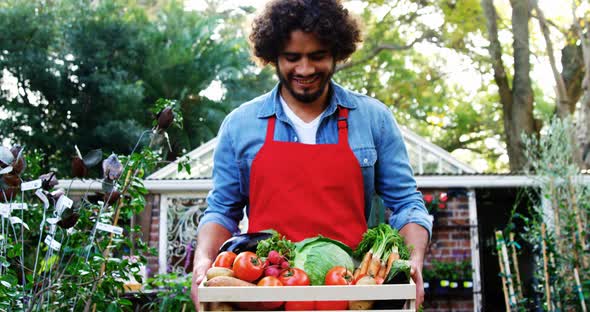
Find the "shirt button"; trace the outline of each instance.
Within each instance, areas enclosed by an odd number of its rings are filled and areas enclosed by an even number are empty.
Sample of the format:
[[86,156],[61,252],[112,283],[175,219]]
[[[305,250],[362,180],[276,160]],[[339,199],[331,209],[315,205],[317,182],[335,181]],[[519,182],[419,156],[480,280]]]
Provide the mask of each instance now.
[[366,158],[365,157],[363,161],[366,165],[368,163],[368,159]]
[[297,142],[298,140],[297,136],[296,135],[293,139],[294,142]]

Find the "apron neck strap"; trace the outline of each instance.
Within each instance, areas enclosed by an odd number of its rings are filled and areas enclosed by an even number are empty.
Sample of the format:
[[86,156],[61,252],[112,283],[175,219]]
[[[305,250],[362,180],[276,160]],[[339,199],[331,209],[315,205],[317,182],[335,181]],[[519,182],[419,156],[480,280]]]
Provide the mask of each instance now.
[[267,121],[267,126],[266,141],[273,141],[274,136],[275,122],[276,118],[275,115],[271,115],[273,116],[270,116],[268,122]]
[[[348,145],[348,109],[340,106],[338,108],[338,121],[337,119],[339,143],[340,144]],[[274,116],[270,116],[267,124],[266,141],[272,141],[274,137],[274,134],[276,117]]]
[[348,144],[348,112],[349,112],[347,108],[339,106],[338,109],[338,121],[337,119],[338,130],[339,144],[349,145]]

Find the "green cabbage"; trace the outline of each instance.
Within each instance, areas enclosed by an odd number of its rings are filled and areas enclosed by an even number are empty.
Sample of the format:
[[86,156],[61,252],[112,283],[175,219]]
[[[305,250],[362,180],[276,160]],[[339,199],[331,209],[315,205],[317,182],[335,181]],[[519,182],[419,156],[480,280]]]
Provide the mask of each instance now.
[[335,266],[344,266],[352,272],[354,269],[354,264],[351,256],[352,250],[343,243],[321,236],[307,239],[295,244],[296,246],[294,261],[294,267],[304,270],[310,278],[312,285],[324,285],[325,276],[329,270]]

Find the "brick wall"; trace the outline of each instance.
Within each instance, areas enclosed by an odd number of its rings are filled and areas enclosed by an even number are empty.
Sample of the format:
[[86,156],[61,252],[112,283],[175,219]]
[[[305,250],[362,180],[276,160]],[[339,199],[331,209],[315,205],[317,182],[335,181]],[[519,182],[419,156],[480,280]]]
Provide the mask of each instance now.
[[[436,212],[432,236],[427,253],[425,257],[425,265],[424,270],[428,270],[431,266],[431,261],[435,259],[439,261],[448,262],[456,262],[471,259],[471,247],[469,227],[469,213],[468,198],[464,192],[455,192],[442,189],[435,190],[431,189],[422,189],[422,193],[447,192],[449,197],[445,208],[440,209]],[[449,296],[436,296],[438,297],[425,298],[424,311],[451,311],[456,312],[473,311],[474,306],[472,298],[456,298]]]
[[148,277],[152,277],[158,273],[159,232],[160,228],[160,194],[149,194],[146,198],[146,208],[144,211],[146,217],[149,216],[149,229],[147,230],[144,229],[144,236],[148,234],[149,240],[148,246],[155,249],[156,253],[147,257],[148,262],[147,269]]

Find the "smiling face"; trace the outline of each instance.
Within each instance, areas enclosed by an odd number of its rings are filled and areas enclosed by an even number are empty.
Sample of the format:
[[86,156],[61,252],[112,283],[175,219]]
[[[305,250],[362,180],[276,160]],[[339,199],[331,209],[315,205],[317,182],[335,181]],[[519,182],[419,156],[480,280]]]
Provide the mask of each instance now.
[[328,92],[329,86],[328,84],[334,72],[335,64],[335,60],[329,47],[321,43],[315,35],[311,33],[306,33],[300,30],[292,31],[290,38],[286,43],[283,50],[279,55],[277,63],[277,74],[281,83],[281,94],[288,103],[299,104],[311,104],[324,105]]

